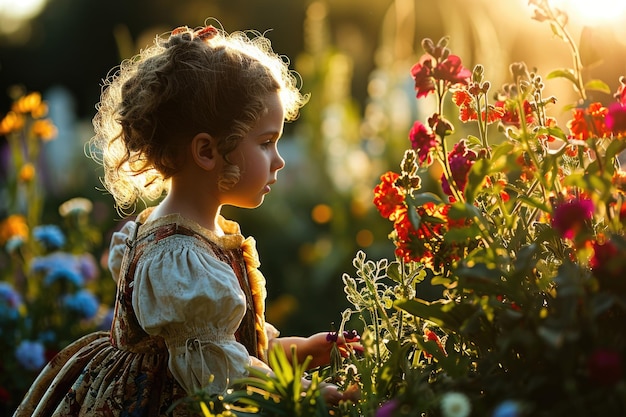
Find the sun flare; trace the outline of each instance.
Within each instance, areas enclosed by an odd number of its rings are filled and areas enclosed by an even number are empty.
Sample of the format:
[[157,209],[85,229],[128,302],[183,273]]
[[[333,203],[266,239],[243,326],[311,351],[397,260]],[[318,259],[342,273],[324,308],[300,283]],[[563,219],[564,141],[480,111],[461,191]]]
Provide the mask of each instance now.
[[566,11],[573,20],[583,20],[588,23],[602,23],[615,22],[625,17],[626,13],[626,1],[622,0],[552,0],[553,5]]

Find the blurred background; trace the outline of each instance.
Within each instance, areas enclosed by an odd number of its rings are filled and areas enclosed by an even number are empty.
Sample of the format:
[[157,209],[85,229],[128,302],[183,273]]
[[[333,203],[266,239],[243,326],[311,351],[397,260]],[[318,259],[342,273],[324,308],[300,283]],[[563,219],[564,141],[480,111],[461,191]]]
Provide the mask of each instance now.
[[[103,79],[122,59],[130,58],[157,35],[181,25],[196,26],[213,17],[228,31],[253,29],[267,34],[277,52],[287,55],[302,78],[302,90],[312,95],[298,120],[287,125],[280,149],[288,164],[262,207],[253,211],[227,209],[224,215],[239,221],[245,234],[255,236],[268,286],[268,319],[286,334],[307,335],[339,324],[342,312],[348,305],[343,292],[342,273],[354,274],[352,260],[359,249],[373,259],[393,256],[393,246],[387,238],[392,226],[380,217],[372,204],[373,190],[383,172],[398,169],[413,121],[428,116],[430,108],[417,106],[409,69],[422,54],[421,39],[449,36],[452,52],[461,57],[466,68],[482,63],[494,90],[509,80],[509,63],[523,61],[543,75],[556,68],[571,66],[571,54],[563,42],[552,35],[549,27],[531,19],[532,13],[527,0],[83,0],[0,0],[0,118],[8,111],[15,94],[39,90],[50,107],[50,116],[60,132],[54,141],[46,143],[39,162],[44,195],[43,222],[57,222],[59,204],[73,197],[87,197],[94,202],[93,218],[103,236],[95,257],[105,259],[110,234],[122,224],[110,196],[101,190],[99,167],[82,152],[92,133],[91,123]],[[602,78],[615,92],[620,75],[626,75],[626,18],[624,1],[559,0],[570,15],[570,30],[576,39],[585,38],[584,58],[588,78]],[[566,107],[576,97],[563,80],[547,80],[547,90],[560,98],[552,116],[568,119]],[[10,162],[6,153],[2,151],[0,190]],[[0,202],[0,218],[6,217],[8,208]],[[598,94],[593,100],[608,101],[611,96]],[[7,145],[0,136],[0,150]]]

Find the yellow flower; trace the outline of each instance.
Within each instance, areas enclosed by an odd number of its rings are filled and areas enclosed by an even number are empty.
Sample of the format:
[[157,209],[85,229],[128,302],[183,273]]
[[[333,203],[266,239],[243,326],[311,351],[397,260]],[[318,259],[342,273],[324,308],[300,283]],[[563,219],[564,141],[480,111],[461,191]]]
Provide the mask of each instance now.
[[31,163],[27,163],[20,169],[19,176],[20,181],[25,182],[29,182],[34,179],[35,173],[35,168],[33,164]]
[[14,112],[23,114],[28,113],[37,113],[41,111],[40,107],[42,103],[41,93],[34,92],[21,97],[13,103],[12,109]]
[[32,132],[35,136],[40,138],[45,141],[51,140],[55,138],[58,132],[56,127],[48,118],[43,120],[38,120],[34,122],[32,128]]
[[4,220],[0,225],[0,246],[2,246],[10,239],[14,237],[18,236],[26,240],[29,233],[29,229],[24,216],[20,215],[11,215]]
[[23,127],[25,122],[23,115],[17,113],[13,111],[9,111],[6,115],[0,122],[0,135],[5,135],[19,130]]

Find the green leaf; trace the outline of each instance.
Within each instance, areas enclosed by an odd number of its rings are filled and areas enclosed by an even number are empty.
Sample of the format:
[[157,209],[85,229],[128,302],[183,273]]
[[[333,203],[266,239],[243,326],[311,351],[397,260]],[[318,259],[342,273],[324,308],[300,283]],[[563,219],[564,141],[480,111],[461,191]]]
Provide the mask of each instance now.
[[427,203],[441,204],[445,202],[441,198],[433,193],[429,192],[423,193],[417,193],[411,196],[411,201],[414,206],[419,207]]
[[573,70],[572,70],[568,68],[563,68],[565,69],[557,69],[552,71],[546,75],[546,79],[564,78],[570,80],[573,84],[577,84],[577,80]]
[[478,191],[482,189],[485,182],[490,169],[491,162],[486,159],[478,159],[473,165],[468,174],[468,179],[464,193],[468,202],[473,202]]
[[597,91],[607,94],[611,94],[612,92],[610,87],[603,81],[598,79],[595,79],[588,81],[584,86],[586,90],[590,90]]
[[413,299],[411,300],[401,300],[394,303],[395,307],[405,311],[417,317],[431,321],[444,328],[456,331],[459,331],[466,319],[472,315],[476,309],[475,306],[467,304],[458,304],[451,301],[439,300],[440,301],[429,302],[419,299]]

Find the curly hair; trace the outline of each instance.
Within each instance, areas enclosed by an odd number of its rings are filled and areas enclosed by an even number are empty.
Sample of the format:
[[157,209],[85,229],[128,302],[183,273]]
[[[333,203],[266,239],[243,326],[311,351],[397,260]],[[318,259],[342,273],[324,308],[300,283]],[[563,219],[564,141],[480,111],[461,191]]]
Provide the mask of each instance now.
[[132,208],[138,199],[156,199],[169,189],[169,180],[179,169],[184,160],[186,147],[197,133],[205,132],[217,139],[217,150],[228,163],[220,175],[219,186],[226,190],[239,180],[239,168],[229,162],[228,155],[254,126],[265,109],[264,100],[268,93],[279,92],[287,121],[295,120],[308,97],[301,94],[296,73],[289,69],[289,61],[272,50],[271,43],[264,35],[254,31],[227,33],[210,25],[194,29],[180,27],[163,36],[157,36],[153,44],[131,59],[125,60],[110,72],[104,82],[100,101],[96,107],[97,113],[93,120],[95,135],[88,144],[88,154],[104,167],[103,185],[112,194],[119,209]]

